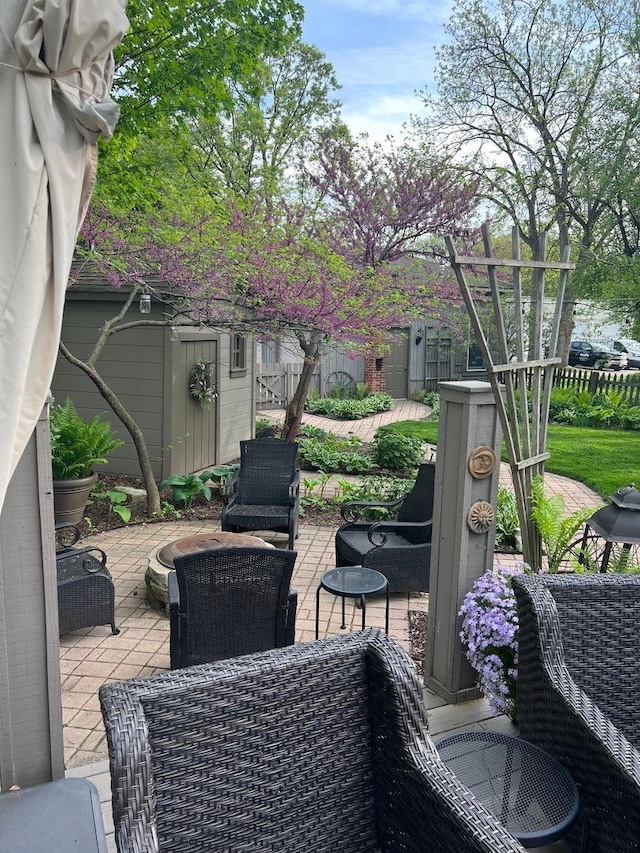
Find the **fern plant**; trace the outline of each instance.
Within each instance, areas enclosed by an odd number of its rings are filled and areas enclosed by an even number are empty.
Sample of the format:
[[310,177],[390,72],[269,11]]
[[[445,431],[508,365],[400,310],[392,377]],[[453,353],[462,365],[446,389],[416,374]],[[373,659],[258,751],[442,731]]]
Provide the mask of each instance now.
[[533,478],[531,500],[531,519],[539,533],[547,556],[549,573],[556,573],[569,546],[586,521],[598,507],[585,507],[565,516],[566,509],[563,497],[559,494],[549,495],[545,494],[543,478],[539,475]]
[[120,440],[114,437],[111,423],[104,421],[98,413],[87,422],[78,414],[72,400],[68,397],[64,404],[53,406],[50,413],[51,447],[53,479],[59,481],[90,477],[95,465],[107,463],[108,457],[112,451],[124,443]]

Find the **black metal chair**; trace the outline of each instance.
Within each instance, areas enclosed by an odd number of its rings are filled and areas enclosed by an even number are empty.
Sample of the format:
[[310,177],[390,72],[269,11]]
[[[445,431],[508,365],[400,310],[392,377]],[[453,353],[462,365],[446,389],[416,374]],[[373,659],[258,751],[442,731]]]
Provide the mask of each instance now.
[[222,495],[225,502],[220,523],[223,531],[237,532],[263,530],[288,533],[288,548],[293,549],[298,527],[300,473],[296,470],[298,446],[296,442],[288,442],[270,438],[262,438],[240,442],[240,467],[222,488]]
[[640,636],[638,625],[640,606],[640,576],[587,574],[563,576],[518,576],[513,579],[519,622],[518,637],[519,653],[516,706],[519,731],[523,737],[555,756],[569,771],[576,782],[590,821],[590,853],[623,853],[640,850]]
[[106,565],[107,559],[105,552],[98,547],[74,547],[80,538],[80,530],[76,525],[68,522],[63,522],[55,525],[59,631],[60,635],[84,628],[105,625],[110,625],[112,634],[118,634],[119,630],[115,624],[115,586]]
[[[361,565],[377,570],[387,577],[391,593],[428,592],[430,568],[432,521],[434,499],[435,463],[425,463],[420,465],[414,486],[406,497],[390,502],[353,501],[345,503],[340,510],[346,523],[339,528],[335,536],[336,566]],[[374,507],[382,507],[393,510],[398,507],[397,520],[386,520],[377,522],[357,520],[362,511]]]
[[104,685],[99,692],[109,751],[116,842],[120,853],[195,853],[252,850],[264,853],[426,853],[522,853],[523,849],[440,760],[428,734],[421,684],[408,654],[378,630],[371,630],[140,679]]
[[229,547],[204,550],[174,558],[176,572],[169,573],[170,637],[170,666],[179,668],[294,644],[297,591],[289,589],[297,552],[269,547]]

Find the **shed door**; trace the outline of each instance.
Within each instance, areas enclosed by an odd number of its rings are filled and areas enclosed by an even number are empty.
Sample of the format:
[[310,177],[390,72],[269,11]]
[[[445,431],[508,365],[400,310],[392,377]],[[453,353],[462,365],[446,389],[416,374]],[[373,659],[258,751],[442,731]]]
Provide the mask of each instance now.
[[171,455],[171,474],[181,474],[195,472],[217,464],[217,398],[207,407],[203,407],[200,402],[192,397],[189,391],[189,376],[192,369],[199,361],[215,363],[216,386],[219,380],[217,340],[212,339],[182,341],[174,350],[175,358],[173,369],[173,431]]
[[408,333],[403,331],[397,334],[397,338],[392,343],[391,350],[385,358],[386,366],[386,392],[396,399],[407,399],[408,377]]

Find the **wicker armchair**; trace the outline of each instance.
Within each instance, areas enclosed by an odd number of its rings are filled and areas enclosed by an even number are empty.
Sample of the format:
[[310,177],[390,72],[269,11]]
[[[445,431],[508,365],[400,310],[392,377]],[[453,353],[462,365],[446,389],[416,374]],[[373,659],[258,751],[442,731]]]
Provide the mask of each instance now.
[[520,851],[524,850],[441,762],[427,733],[420,681],[407,654],[377,629],[140,679],[104,685],[99,692],[109,751],[116,841],[120,853],[225,853],[244,850],[265,853],[403,853],[450,853]]
[[[339,528],[335,538],[336,566],[361,565],[377,570],[388,578],[390,593],[429,592],[432,522],[434,498],[435,464],[426,462],[420,466],[413,489],[406,497],[387,503],[360,501],[346,502],[340,510],[345,523]],[[399,508],[396,521],[365,522],[356,520],[362,510],[371,507]]]
[[640,610],[640,576],[586,574],[573,576],[522,576],[513,579],[519,618],[519,655],[517,689],[518,724],[521,736],[556,756],[573,775],[589,815],[591,829],[590,848],[591,853],[622,853],[640,850],[640,644],[638,617]]
[[119,634],[119,630],[115,624],[115,586],[106,565],[107,559],[105,552],[97,547],[75,547],[80,537],[80,531],[76,525],[68,522],[63,522],[55,525],[59,634],[61,635],[84,628],[105,625],[109,625],[113,635]]
[[268,438],[240,441],[240,466],[231,479],[223,485],[222,494],[225,504],[222,511],[221,524],[223,531],[237,532],[263,530],[288,533],[288,548],[293,549],[298,527],[300,473],[296,470],[298,443]]
[[176,571],[169,574],[170,634],[170,664],[173,669],[271,649],[293,644],[295,639],[295,621],[297,605],[297,591],[289,589],[297,552],[268,547],[231,547],[210,549],[174,557]]

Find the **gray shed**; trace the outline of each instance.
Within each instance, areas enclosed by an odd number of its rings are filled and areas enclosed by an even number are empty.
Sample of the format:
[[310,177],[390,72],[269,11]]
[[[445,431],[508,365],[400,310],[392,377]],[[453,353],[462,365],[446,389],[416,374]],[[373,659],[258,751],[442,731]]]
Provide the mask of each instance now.
[[[137,327],[119,332],[110,339],[97,366],[100,373],[142,429],[149,451],[156,479],[197,471],[216,464],[223,464],[239,456],[239,440],[252,437],[254,430],[255,394],[256,383],[253,339],[244,335],[182,325],[169,327]],[[127,294],[99,284],[75,284],[68,291],[61,337],[72,353],[82,358],[87,357],[105,321],[116,314],[124,302]],[[63,402],[69,395],[82,417],[90,417],[99,412],[112,422],[117,435],[126,443],[113,453],[105,470],[111,473],[138,476],[140,472],[134,445],[125,428],[110,410],[94,385],[82,371],[59,354],[52,385],[52,393],[56,401]],[[200,361],[212,362],[218,396],[206,409],[189,392],[189,375],[194,365]],[[166,307],[154,297],[148,319],[163,320]],[[132,306],[127,321],[137,318],[137,306]]]

